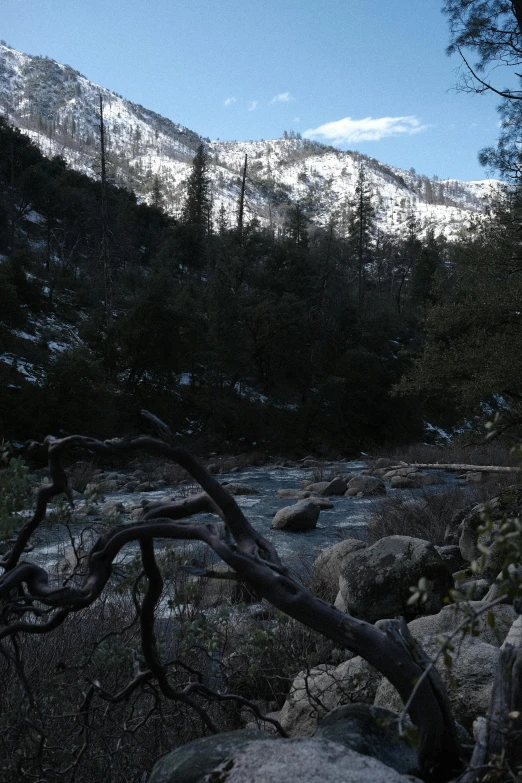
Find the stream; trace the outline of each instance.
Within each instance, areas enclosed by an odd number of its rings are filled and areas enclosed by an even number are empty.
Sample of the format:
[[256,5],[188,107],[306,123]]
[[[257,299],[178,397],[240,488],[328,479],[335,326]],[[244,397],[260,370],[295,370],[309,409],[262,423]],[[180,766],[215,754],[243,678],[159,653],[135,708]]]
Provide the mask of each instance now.
[[[291,498],[277,498],[276,491],[283,489],[301,489],[301,482],[306,479],[312,481],[312,470],[308,468],[269,466],[251,467],[236,472],[219,474],[219,482],[244,483],[258,492],[254,495],[235,495],[236,501],[252,524],[274,545],[285,564],[296,571],[309,570],[320,551],[348,537],[365,538],[367,522],[376,503],[384,496],[360,497],[330,496],[334,508],[321,510],[316,529],[296,533],[269,529],[276,511],[299,501]],[[39,534],[38,542],[33,551],[23,557],[53,570],[71,544],[70,536],[64,525],[48,524]],[[142,501],[157,502],[165,497],[178,498],[187,495],[187,488],[177,485],[148,492],[131,492],[119,491],[109,492],[104,495],[104,501],[115,501],[125,504],[137,504]],[[360,461],[325,463],[322,467],[324,475],[331,476],[360,472],[366,465]],[[77,544],[82,530],[94,523],[86,516],[84,522],[75,522],[70,528]],[[129,543],[121,552],[118,561],[123,562],[135,553],[138,545]],[[393,495],[415,496],[423,490],[392,490]],[[423,491],[438,491],[441,487],[428,487]],[[195,519],[211,518],[211,515],[196,515]],[[187,547],[186,543],[180,542],[174,546]],[[93,531],[90,542],[98,535]],[[190,492],[197,491],[196,487],[191,487]],[[202,545],[188,544],[190,548]]]

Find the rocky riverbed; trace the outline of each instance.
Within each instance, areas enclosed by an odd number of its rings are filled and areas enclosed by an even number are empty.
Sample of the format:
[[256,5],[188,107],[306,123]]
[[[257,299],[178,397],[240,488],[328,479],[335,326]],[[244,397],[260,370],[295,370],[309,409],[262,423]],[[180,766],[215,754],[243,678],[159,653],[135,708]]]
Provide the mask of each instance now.
[[[320,551],[345,538],[365,538],[367,521],[383,492],[411,496],[421,492],[421,483],[399,481],[386,475],[386,468],[376,468],[379,477],[368,475],[367,465],[361,461],[327,462],[316,465],[306,464],[253,466],[218,474],[220,482],[229,486],[236,500],[254,526],[274,544],[286,564],[299,570],[309,570]],[[135,522],[148,504],[185,497],[199,489],[196,485],[186,483],[170,484],[163,478],[147,478],[146,472],[139,469],[126,473],[97,471],[83,493],[74,492],[75,508],[67,527],[57,521],[56,506],[50,509],[49,522],[39,534],[38,544],[27,557],[48,568],[57,566],[64,571],[73,564],[72,545],[87,547],[98,535],[103,525]],[[315,528],[296,532],[270,528],[275,515],[283,509],[308,499],[320,502],[321,507]],[[437,491],[441,484],[451,480],[446,473],[431,472],[429,491]],[[137,548],[130,544],[121,555],[122,560],[132,556]],[[345,484],[340,488],[330,481],[336,476]],[[349,481],[354,485],[347,496],[345,490]],[[304,487],[311,483],[316,488],[307,493]]]

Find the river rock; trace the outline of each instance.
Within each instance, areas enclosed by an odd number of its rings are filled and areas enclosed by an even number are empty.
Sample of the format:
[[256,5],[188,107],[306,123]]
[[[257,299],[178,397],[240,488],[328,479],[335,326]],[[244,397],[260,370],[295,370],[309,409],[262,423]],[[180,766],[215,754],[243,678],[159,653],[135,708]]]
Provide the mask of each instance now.
[[[453,657],[453,665],[449,671],[440,658],[436,665],[444,681],[456,719],[469,729],[477,715],[483,715],[487,712],[500,654],[499,648],[474,637],[468,636],[457,645]],[[376,693],[375,705],[399,712],[402,708],[402,702],[396,690],[384,677]],[[422,646],[430,657],[435,657],[440,647],[440,641],[430,637],[422,639]]]
[[246,729],[217,734],[199,739],[178,748],[165,755],[155,764],[150,779],[150,783],[201,783],[203,776],[210,773],[220,763],[231,756],[236,750],[253,741],[262,742],[270,739],[270,735],[260,730]]
[[337,742],[361,754],[377,759],[402,774],[412,774],[416,771],[418,764],[416,749],[407,744],[397,731],[397,714],[386,709],[366,704],[349,704],[334,709],[323,718],[314,736]]
[[124,504],[120,501],[108,501],[102,505],[101,510],[102,514],[111,515],[118,514],[125,511]]
[[56,564],[56,570],[60,573],[68,573],[73,571],[79,564],[78,554],[82,558],[82,552],[77,550],[76,552],[72,546],[65,549],[63,558]]
[[341,477],[336,477],[330,481],[325,488],[321,490],[317,493],[324,496],[339,495],[344,495],[347,489],[347,480]]
[[[371,546],[345,555],[341,564],[339,584],[340,591],[349,612],[370,622],[385,618],[391,618],[401,614],[411,619],[418,614],[434,614],[442,608],[444,599],[453,587],[453,578],[438,553],[430,542],[407,536],[390,536],[381,539]],[[408,600],[411,596],[410,587],[417,585],[422,576],[427,580],[427,601],[408,607]]]
[[286,489],[281,489],[276,492],[276,497],[281,498],[297,499],[301,500],[310,497],[312,493],[308,490]]
[[384,480],[390,480],[396,476],[401,476],[405,477],[417,472],[417,468],[411,466],[409,467],[405,467],[395,468],[386,472],[384,476]]
[[327,712],[343,704],[359,702],[371,704],[377,691],[381,677],[380,673],[358,655],[336,666],[326,664],[322,664],[306,673],[301,671],[295,678],[279,716],[280,723],[290,736],[312,736],[317,729],[318,721],[324,717]]
[[270,783],[350,783],[406,783],[405,778],[393,769],[379,761],[351,750],[344,745],[321,738],[314,739],[276,739],[270,742],[254,742],[248,743],[237,749],[229,758],[214,769],[211,775],[206,779],[207,783]]
[[255,495],[259,494],[257,490],[243,483],[227,482],[222,485],[230,494],[235,495]]
[[379,478],[374,476],[358,475],[348,482],[346,494],[348,496],[355,496],[360,494],[365,495],[378,495],[386,493],[386,488],[384,482]]
[[371,466],[373,470],[389,468],[395,464],[394,460],[385,457],[381,457],[373,461]]
[[404,476],[396,475],[391,478],[391,489],[414,489],[420,486],[412,476]]
[[312,566],[313,574],[316,579],[319,593],[324,596],[325,600],[334,601],[339,591],[339,581],[341,562],[345,555],[366,547],[366,543],[358,539],[348,538],[322,551]]
[[308,483],[306,484],[305,489],[315,494],[321,492],[328,486],[330,482],[326,481],[320,481],[322,482]]
[[150,492],[154,491],[158,489],[158,485],[149,481],[145,481],[140,483],[139,483],[135,490],[137,492]]
[[293,532],[297,532],[312,529],[316,527],[320,512],[318,505],[312,501],[304,500],[292,506],[288,506],[281,509],[275,514],[271,524],[271,528]]
[[326,497],[322,497],[315,495],[310,495],[309,501],[315,503],[320,510],[326,510],[334,508],[334,504]]
[[135,480],[132,480],[124,485],[122,488],[123,491],[128,492],[134,492],[137,488],[139,485],[139,481]]

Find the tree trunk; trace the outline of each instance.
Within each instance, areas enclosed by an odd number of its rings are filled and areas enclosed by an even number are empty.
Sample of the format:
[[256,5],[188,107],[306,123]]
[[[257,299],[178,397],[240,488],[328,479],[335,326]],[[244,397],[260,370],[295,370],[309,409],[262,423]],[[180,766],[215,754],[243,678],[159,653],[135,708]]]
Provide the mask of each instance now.
[[410,463],[402,462],[398,464],[390,466],[387,470],[394,470],[412,467],[422,469],[444,470],[450,472],[459,472],[463,471],[476,472],[509,473],[519,473],[522,468],[515,466],[493,466],[475,465],[455,463]]

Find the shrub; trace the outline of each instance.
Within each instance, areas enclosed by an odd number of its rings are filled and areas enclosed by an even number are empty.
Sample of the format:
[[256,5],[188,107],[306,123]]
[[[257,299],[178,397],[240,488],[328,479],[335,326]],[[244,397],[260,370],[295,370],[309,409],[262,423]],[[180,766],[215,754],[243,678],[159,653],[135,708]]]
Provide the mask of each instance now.
[[382,538],[393,535],[411,536],[430,541],[436,545],[442,545],[446,529],[456,512],[482,499],[484,491],[481,485],[467,488],[455,487],[436,492],[423,490],[421,493],[413,492],[408,496],[388,496],[376,502],[373,514],[368,523],[368,537],[372,543]]

